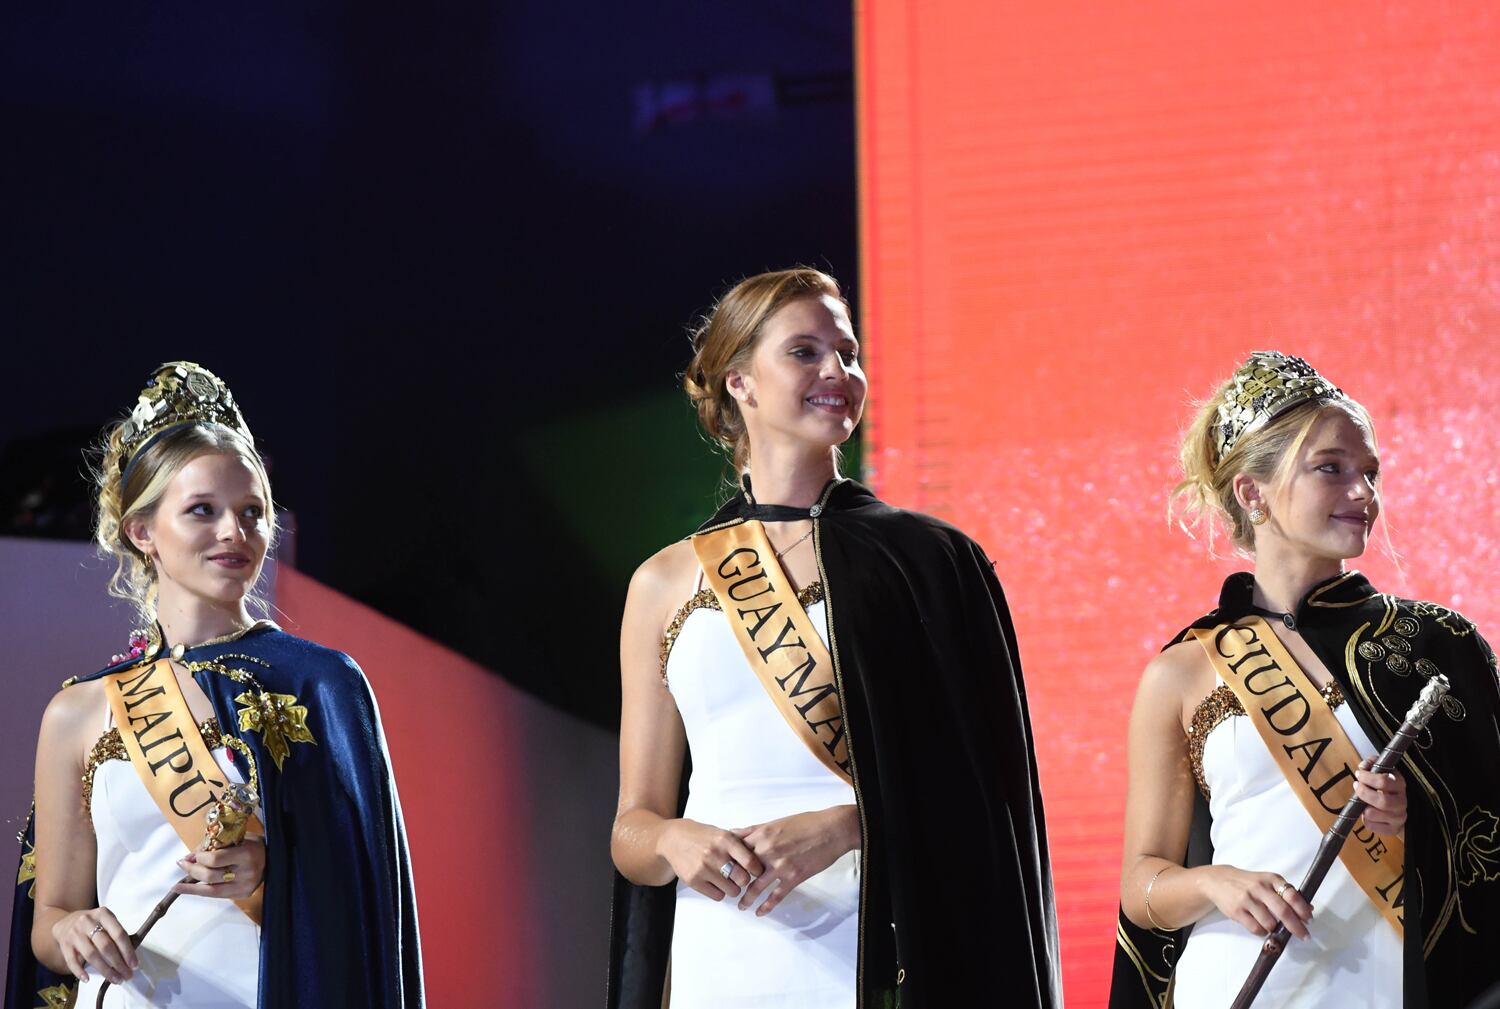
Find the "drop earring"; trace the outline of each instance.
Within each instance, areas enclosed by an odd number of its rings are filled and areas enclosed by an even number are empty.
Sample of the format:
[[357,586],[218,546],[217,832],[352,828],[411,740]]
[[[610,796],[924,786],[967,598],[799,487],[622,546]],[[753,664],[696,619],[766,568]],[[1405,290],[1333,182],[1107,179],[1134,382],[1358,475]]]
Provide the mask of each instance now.
[[1257,526],[1263,525],[1267,521],[1268,517],[1267,513],[1261,508],[1257,506],[1251,509],[1248,515],[1248,519],[1252,525]]

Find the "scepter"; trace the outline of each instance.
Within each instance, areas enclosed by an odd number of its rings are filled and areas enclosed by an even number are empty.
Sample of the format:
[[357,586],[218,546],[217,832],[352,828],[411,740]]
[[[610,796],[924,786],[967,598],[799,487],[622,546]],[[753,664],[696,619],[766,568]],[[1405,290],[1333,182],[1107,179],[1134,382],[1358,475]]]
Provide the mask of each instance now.
[[[258,800],[255,790],[247,785],[231,783],[212,804],[205,815],[206,825],[205,837],[198,850],[204,851],[230,847],[242,841],[252,812]],[[129,936],[133,948],[139,948],[145,937],[181,895],[173,888],[160,900],[140,928]],[[107,979],[100,989],[96,1002],[96,1009],[102,1009],[105,995],[111,984]],[[185,876],[179,883],[194,883],[193,877]]]
[[[1395,734],[1370,768],[1373,773],[1388,773],[1393,769],[1439,707],[1442,699],[1450,690],[1450,683],[1444,675],[1436,674],[1428,681]],[[1307,900],[1311,900],[1346,841],[1354,825],[1368,805],[1361,799],[1351,796],[1322,840],[1312,864],[1297,890]],[[1258,957],[1230,1009],[1249,1009],[1290,939],[1290,932],[1284,922],[1266,938]]]

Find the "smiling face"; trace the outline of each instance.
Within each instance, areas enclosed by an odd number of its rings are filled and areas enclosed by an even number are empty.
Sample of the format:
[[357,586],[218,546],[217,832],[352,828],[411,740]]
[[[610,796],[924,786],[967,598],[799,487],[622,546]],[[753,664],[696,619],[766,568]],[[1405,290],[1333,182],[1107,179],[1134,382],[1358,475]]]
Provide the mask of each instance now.
[[152,561],[162,593],[184,592],[218,606],[239,606],[258,580],[271,535],[265,492],[258,471],[237,452],[210,452],[194,457],[171,479],[150,516],[134,516],[126,521],[126,530],[133,544]]
[[822,451],[841,444],[850,437],[861,418],[868,385],[858,359],[859,347],[846,309],[838,298],[824,294],[797,298],[784,305],[766,320],[746,370],[731,370],[726,378],[729,390],[740,405],[752,446],[773,440],[800,443]]
[[1257,550],[1261,549],[1263,537],[1273,536],[1308,557],[1341,561],[1362,555],[1380,510],[1379,456],[1370,430],[1343,409],[1333,408],[1320,415],[1276,482],[1251,489],[1247,484],[1242,500],[1249,508],[1258,503],[1269,512],[1270,520],[1255,529]]

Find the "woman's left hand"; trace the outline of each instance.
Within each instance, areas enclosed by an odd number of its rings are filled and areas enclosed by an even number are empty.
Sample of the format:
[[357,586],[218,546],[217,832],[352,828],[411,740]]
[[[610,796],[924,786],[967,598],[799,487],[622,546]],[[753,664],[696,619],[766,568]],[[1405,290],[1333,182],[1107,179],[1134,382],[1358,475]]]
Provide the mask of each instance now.
[[176,893],[230,899],[248,898],[261,884],[264,877],[266,854],[264,840],[248,837],[238,844],[224,848],[193,851],[177,864],[193,882],[181,882],[172,887]]
[[1364,823],[1377,833],[1384,835],[1398,835],[1404,827],[1407,817],[1407,805],[1406,786],[1403,775],[1393,772],[1377,774],[1368,769],[1374,765],[1374,758],[1366,757],[1356,771],[1355,795],[1368,804],[1363,816]]
[[857,806],[842,805],[815,812],[801,813],[734,831],[765,865],[765,871],[748,886],[741,895],[738,906],[741,911],[751,907],[767,889],[776,887],[756,911],[758,917],[768,914],[798,885],[827,868],[842,855],[861,846],[861,837]]

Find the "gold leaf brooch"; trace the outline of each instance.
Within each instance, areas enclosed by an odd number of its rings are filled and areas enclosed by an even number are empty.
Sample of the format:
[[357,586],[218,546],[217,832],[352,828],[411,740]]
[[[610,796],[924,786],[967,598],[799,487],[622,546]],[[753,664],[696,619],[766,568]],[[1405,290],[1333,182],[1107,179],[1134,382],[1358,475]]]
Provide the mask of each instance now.
[[242,706],[238,713],[240,731],[260,731],[264,745],[279,771],[290,751],[289,742],[317,743],[306,724],[308,709],[298,703],[295,695],[270,693],[261,688],[236,695],[235,702]]

